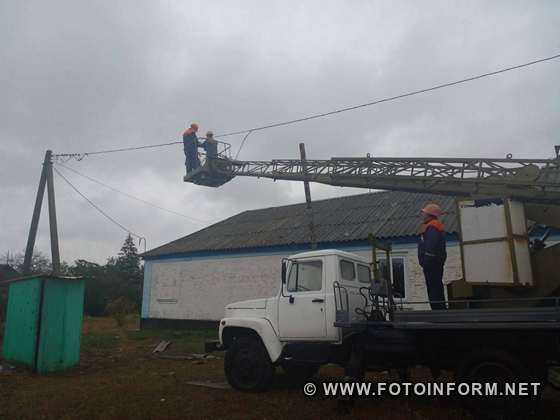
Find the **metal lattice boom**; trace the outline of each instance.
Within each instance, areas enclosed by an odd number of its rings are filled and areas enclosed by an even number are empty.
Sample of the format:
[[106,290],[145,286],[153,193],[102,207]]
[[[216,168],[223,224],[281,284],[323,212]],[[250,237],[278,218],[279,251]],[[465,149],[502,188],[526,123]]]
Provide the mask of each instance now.
[[264,177],[279,180],[308,181],[337,186],[408,191],[413,192],[429,192],[437,194],[482,197],[508,196],[526,201],[547,202],[560,204],[560,159],[506,159],[386,158],[364,157],[366,158],[333,158],[329,160],[307,160],[304,167],[301,160],[247,161],[209,160],[205,165],[208,172],[230,179],[236,176]]

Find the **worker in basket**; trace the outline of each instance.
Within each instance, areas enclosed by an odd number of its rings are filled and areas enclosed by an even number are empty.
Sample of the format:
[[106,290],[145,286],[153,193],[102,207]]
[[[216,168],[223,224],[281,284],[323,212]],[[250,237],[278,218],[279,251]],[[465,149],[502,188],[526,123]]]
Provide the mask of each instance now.
[[443,281],[444,264],[447,256],[446,249],[446,236],[443,223],[438,218],[443,214],[440,206],[432,203],[427,205],[421,210],[423,221],[420,231],[420,235],[418,245],[418,255],[419,263],[423,269],[430,305],[433,310],[446,309]]
[[206,135],[206,140],[203,145],[204,149],[205,149],[207,158],[217,158],[218,154],[218,144],[216,140],[214,139],[214,135],[212,131],[208,131]]
[[198,124],[192,123],[188,129],[183,133],[183,141],[185,157],[186,158],[185,163],[187,174],[192,171],[200,167],[200,161],[198,157],[198,151],[199,143],[198,138],[196,134],[198,130]]

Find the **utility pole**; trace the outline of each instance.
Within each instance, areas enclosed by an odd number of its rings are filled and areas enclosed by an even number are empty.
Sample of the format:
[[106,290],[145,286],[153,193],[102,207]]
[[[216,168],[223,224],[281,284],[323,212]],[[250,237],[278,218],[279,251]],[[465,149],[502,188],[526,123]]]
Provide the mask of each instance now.
[[53,176],[52,165],[52,151],[47,149],[45,156],[35,203],[26,249],[24,260],[23,274],[30,274],[31,270],[32,259],[40,217],[45,188],[47,185],[48,195],[49,218],[51,247],[51,252],[53,273],[58,273],[60,268],[60,261],[57,226]]
[[[308,220],[309,226],[310,241],[311,245],[311,249],[317,249],[317,243],[315,233],[315,228],[311,197],[309,182],[306,179],[304,182],[304,188],[306,200],[306,215]],[[305,146],[304,143],[300,143],[299,145],[302,167],[302,172],[305,174],[307,171],[306,156]]]
[[28,238],[24,260],[23,274],[30,274],[33,253],[37,232],[40,216],[47,176],[47,167],[52,158],[52,153],[49,149],[45,155],[37,194]]
[[47,183],[48,199],[49,219],[51,246],[51,254],[53,273],[57,275],[60,271],[60,260],[59,247],[55,200],[54,184],[52,164],[52,155],[47,168]]

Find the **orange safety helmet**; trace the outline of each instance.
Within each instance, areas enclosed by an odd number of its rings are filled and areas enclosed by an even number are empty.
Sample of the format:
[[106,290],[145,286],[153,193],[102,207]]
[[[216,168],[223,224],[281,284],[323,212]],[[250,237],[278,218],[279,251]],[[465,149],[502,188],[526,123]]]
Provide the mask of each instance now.
[[434,217],[439,217],[443,212],[441,208],[438,204],[432,203],[430,203],[425,206],[421,211],[421,212]]

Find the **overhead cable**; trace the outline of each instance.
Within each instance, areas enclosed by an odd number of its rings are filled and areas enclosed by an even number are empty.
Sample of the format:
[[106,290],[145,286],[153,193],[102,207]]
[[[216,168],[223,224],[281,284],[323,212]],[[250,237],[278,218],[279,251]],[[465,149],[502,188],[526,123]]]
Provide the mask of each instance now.
[[[213,138],[220,138],[237,135],[248,134],[257,131],[289,125],[308,121],[371,106],[433,91],[473,81],[526,67],[560,58],[560,53],[547,57],[481,74],[454,81],[441,84],[430,87],[396,95],[356,105],[341,108],[326,112],[314,114],[299,118],[255,127],[247,129],[217,134]],[[104,150],[91,152],[64,154],[55,155],[55,157],[75,157],[80,159],[86,156],[93,155],[128,151],[163,147],[181,143],[181,141],[175,141],[166,143]]]
[[127,228],[108,214],[95,204],[76,187],[54,166],[53,169],[71,188],[83,198],[93,207],[100,213],[110,221],[119,227],[124,231],[137,238],[145,241],[145,237],[144,237],[133,232]]
[[95,183],[127,197],[138,201],[151,206],[160,210],[168,212],[188,219],[193,222],[203,224],[211,222],[205,220],[197,219],[179,212],[165,208],[153,203],[120,190],[102,182],[61,163],[56,164],[74,173]]
[[522,64],[500,69],[495,71],[474,76],[459,80],[438,85],[431,87],[380,99],[365,103],[342,108],[327,112],[315,114],[300,118],[277,123],[270,124],[245,130],[236,131],[227,133],[219,134],[213,137],[223,137],[244,134],[250,132],[258,131],[297,123],[345,112],[378,104],[433,91],[476,80],[483,78],[518,69],[554,59],[560,58],[560,53],[556,55]]
[[181,141],[175,141],[171,142],[151,145],[138,146],[115,149],[102,150],[93,152],[75,153],[64,153],[52,155],[56,158],[70,158],[74,157],[80,160],[87,156],[93,155],[113,153],[146,149],[163,147],[178,144],[183,142]]
[[237,160],[240,153],[245,143],[245,142],[249,136],[252,132],[253,131],[248,131],[244,137],[237,152],[235,156],[235,160]]

